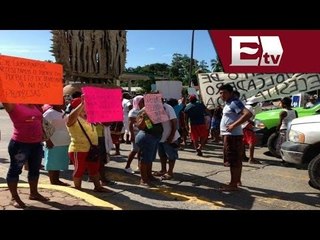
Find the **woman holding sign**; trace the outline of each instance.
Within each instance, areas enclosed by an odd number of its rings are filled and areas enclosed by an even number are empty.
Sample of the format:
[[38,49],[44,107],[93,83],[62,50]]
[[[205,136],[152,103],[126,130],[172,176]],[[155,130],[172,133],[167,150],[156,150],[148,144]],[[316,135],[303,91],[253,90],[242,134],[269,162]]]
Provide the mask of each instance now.
[[98,192],[112,192],[102,186],[100,182],[100,177],[99,173],[100,163],[99,161],[88,161],[88,155],[90,147],[90,143],[88,139],[89,138],[93,145],[98,145],[98,135],[95,127],[90,124],[87,120],[87,115],[84,108],[84,95],[80,98],[76,98],[72,100],[71,104],[72,110],[67,120],[67,128],[69,132],[71,138],[71,142],[69,146],[69,156],[75,167],[73,174],[73,179],[75,188],[81,190],[82,178],[85,171],[87,169],[95,187],[94,190]]
[[19,176],[22,172],[22,168],[25,163],[28,163],[29,170],[28,173],[28,180],[30,187],[30,192],[29,199],[40,201],[48,201],[49,199],[45,197],[38,192],[38,182],[42,157],[42,139],[43,135],[42,126],[43,116],[38,106],[31,104],[19,104],[3,103],[4,107],[8,113],[13,124],[14,130],[12,137],[9,143],[8,149],[10,157],[10,166],[6,178],[9,190],[12,196],[11,204],[17,208],[25,208],[26,204],[21,200],[18,194],[17,187],[19,179]]

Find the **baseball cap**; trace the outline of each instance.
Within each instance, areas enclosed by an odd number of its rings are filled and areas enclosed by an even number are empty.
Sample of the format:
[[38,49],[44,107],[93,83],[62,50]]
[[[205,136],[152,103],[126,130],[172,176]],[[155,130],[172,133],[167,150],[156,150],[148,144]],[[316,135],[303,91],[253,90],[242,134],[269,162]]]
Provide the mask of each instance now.
[[81,100],[81,98],[76,98],[71,101],[71,105],[72,109],[76,108],[79,104],[80,106]]
[[197,100],[197,96],[195,94],[191,94],[189,97],[189,100],[192,101]]

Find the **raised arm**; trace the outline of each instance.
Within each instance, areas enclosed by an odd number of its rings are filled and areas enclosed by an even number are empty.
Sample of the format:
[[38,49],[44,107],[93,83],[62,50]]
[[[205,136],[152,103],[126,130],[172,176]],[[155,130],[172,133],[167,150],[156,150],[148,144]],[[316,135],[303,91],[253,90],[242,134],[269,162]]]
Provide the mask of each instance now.
[[80,114],[84,107],[84,98],[82,95],[81,99],[81,103],[73,110],[71,112],[68,117],[67,124],[68,127],[72,126],[77,120]]

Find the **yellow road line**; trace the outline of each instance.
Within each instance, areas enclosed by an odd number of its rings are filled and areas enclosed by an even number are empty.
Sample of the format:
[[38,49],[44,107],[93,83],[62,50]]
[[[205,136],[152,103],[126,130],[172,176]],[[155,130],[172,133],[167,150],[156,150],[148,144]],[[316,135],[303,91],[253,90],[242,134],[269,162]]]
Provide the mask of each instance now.
[[175,192],[170,191],[173,189],[164,188],[158,187],[160,188],[153,188],[149,189],[151,190],[167,197],[174,198],[174,200],[179,201],[184,201],[189,202],[193,204],[206,205],[211,208],[215,210],[217,210],[221,209],[226,206],[223,202],[219,201],[212,201],[211,199],[199,196],[197,196],[189,194],[187,196],[187,194],[183,192],[173,191]]
[[[45,184],[39,184],[38,187],[41,188],[55,190],[61,191],[73,196],[81,199],[94,206],[98,207],[111,208],[114,210],[122,210],[121,208],[108,202],[102,200],[91,195],[73,188],[69,187],[55,185]],[[29,188],[29,184],[25,183],[19,183],[18,186],[20,188]],[[0,188],[7,188],[7,184],[0,184]]]

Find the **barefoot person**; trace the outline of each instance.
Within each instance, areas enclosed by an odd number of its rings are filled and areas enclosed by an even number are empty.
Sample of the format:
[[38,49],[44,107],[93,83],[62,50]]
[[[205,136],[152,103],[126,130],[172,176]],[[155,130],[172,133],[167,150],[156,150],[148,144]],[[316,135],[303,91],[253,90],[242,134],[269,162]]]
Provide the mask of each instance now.
[[42,113],[36,105],[30,104],[19,104],[3,103],[5,109],[8,113],[13,125],[14,130],[8,147],[10,158],[10,165],[6,179],[12,198],[11,202],[15,208],[25,208],[26,204],[21,200],[18,194],[17,187],[19,179],[19,176],[22,172],[22,168],[25,163],[28,163],[29,168],[28,175],[28,180],[30,187],[30,191],[29,200],[48,201],[49,199],[45,197],[38,192],[38,183],[40,171],[40,167],[42,158],[42,139],[43,135],[42,128],[42,122],[43,118]]
[[220,125],[220,130],[223,137],[224,146],[223,150],[224,156],[224,164],[226,167],[230,167],[231,179],[230,183],[221,187],[220,190],[225,191],[233,191],[238,189],[238,185],[241,185],[241,175],[242,169],[243,149],[244,148],[243,141],[243,133],[242,129],[241,124],[250,119],[252,114],[243,104],[239,99],[234,96],[232,86],[228,84],[223,85],[219,88],[219,92],[222,100],[225,101],[225,105],[223,109],[223,114]]

